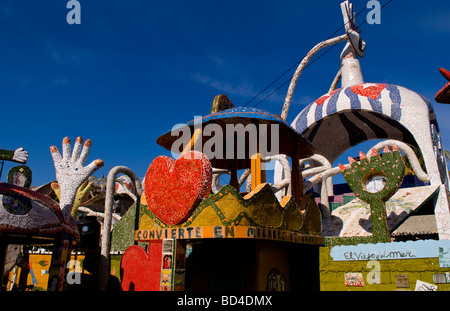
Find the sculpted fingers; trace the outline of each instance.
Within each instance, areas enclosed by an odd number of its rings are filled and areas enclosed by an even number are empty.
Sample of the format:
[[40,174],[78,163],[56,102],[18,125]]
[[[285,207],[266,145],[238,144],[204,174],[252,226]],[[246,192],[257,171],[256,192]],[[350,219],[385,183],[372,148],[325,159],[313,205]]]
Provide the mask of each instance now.
[[87,139],[83,145],[83,139],[80,137],[77,138],[71,153],[71,145],[69,137],[65,137],[63,140],[63,150],[62,155],[54,145],[50,149],[55,166],[58,181],[60,181],[64,184],[63,180],[70,179],[76,180],[76,183],[80,183],[80,184],[97,170],[105,164],[102,160],[95,160],[87,166],[83,166],[90,152],[91,146],[91,140]]
[[69,138],[67,137],[66,136],[63,140],[63,153],[62,155],[64,159],[67,159],[71,157],[71,142]]
[[83,142],[83,140],[81,137],[77,137],[72,154],[71,160],[72,162],[76,162],[79,159]]
[[50,149],[53,160],[55,164],[60,163],[62,160],[61,154],[59,152],[57,148],[58,147],[52,146],[51,145]]
[[12,160],[21,163],[26,163],[28,158],[28,152],[23,149],[23,147],[19,147],[21,148],[16,149],[13,156]]
[[104,164],[103,160],[99,159],[96,160],[92,162],[87,166],[85,168],[87,175],[88,176],[92,175],[95,171],[102,167]]
[[82,149],[81,154],[78,160],[78,161],[80,164],[84,164],[90,152],[91,146],[91,140],[89,139],[87,139]]

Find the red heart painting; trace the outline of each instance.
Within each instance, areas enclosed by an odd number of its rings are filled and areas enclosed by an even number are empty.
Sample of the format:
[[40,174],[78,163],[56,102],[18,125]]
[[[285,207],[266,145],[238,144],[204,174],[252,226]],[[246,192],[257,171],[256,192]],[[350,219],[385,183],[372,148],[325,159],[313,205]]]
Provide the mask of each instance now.
[[385,89],[386,85],[387,84],[382,84],[376,83],[378,84],[364,83],[366,84],[362,84],[356,85],[351,87],[351,91],[354,93],[365,97],[369,97],[375,100],[376,100],[381,92]]
[[123,253],[121,261],[121,286],[123,291],[159,291],[160,289],[161,268],[162,260],[162,240],[149,241],[148,254],[142,247],[135,245],[131,246]]
[[188,219],[194,210],[202,200],[210,194],[212,179],[212,167],[210,162],[206,156],[202,153],[197,151],[190,151],[183,154],[176,160],[166,156],[159,156],[152,162],[146,173],[144,187],[147,203],[149,208],[160,220],[169,225],[174,225],[182,223]]

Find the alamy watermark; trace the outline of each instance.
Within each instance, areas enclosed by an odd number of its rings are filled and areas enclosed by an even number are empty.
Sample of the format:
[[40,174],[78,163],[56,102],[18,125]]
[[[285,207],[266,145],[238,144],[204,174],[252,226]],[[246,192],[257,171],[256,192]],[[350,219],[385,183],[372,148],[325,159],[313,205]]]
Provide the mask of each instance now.
[[379,1],[377,0],[370,0],[369,2],[368,0],[366,7],[367,9],[371,9],[368,13],[366,17],[367,23],[370,24],[381,24],[381,6]]
[[68,263],[67,261],[66,267],[68,270],[68,272],[66,276],[66,280],[69,285],[75,285],[73,284],[80,285],[81,283],[81,277],[82,271],[81,266],[81,262],[78,260],[71,259]]
[[66,8],[71,10],[67,13],[66,18],[66,20],[68,24],[72,25],[73,24],[81,24],[81,5],[79,1],[75,0],[71,0],[67,2]]
[[[71,0],[67,2],[66,8],[71,10],[66,14],[66,20],[69,25],[75,24],[81,24],[81,5],[79,1],[75,0]],[[366,17],[368,24],[381,24],[381,6],[379,0],[369,0],[365,8],[370,9]]]
[[[197,116],[194,119],[193,132],[190,127],[185,124],[178,124],[173,127],[170,135],[179,137],[173,143],[171,149],[172,158],[177,158],[181,150],[185,150],[188,145],[193,143],[193,149],[201,152],[207,156],[209,160],[216,159],[250,159],[254,154],[259,153],[262,155],[279,154],[279,124],[275,123],[268,124],[264,123],[259,124],[249,123],[245,125],[241,123],[230,123],[223,125],[216,123],[209,123],[203,126],[201,122],[201,117]],[[200,132],[199,137],[193,137],[197,132]]]

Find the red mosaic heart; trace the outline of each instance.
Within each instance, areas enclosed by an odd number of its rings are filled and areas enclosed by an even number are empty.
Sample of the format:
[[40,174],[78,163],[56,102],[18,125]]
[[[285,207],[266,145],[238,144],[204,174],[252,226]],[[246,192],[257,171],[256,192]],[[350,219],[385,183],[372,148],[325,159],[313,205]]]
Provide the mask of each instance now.
[[351,91],[356,94],[366,97],[369,97],[375,100],[376,100],[381,92],[385,89],[386,85],[387,84],[370,84],[368,87],[368,84],[358,84],[360,85],[355,85],[351,87]]
[[158,240],[149,242],[148,253],[141,247],[137,245],[130,246],[124,253],[121,260],[121,286],[123,291],[159,291],[160,289],[161,268],[162,260],[162,240]]
[[333,91],[322,96],[314,102],[318,105],[321,105],[330,97],[340,89],[336,89],[334,90]]
[[159,156],[152,162],[146,173],[144,187],[147,203],[149,208],[160,220],[169,225],[174,225],[182,223],[186,221],[201,201],[210,194],[212,179],[212,167],[210,162],[206,156],[202,153],[197,151],[190,151],[183,154],[176,160],[166,156]]

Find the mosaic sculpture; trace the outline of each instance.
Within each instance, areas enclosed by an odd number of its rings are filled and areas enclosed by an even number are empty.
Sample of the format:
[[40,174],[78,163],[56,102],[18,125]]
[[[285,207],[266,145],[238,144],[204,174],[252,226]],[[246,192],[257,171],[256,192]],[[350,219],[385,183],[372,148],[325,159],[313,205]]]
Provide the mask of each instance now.
[[[23,269],[28,268],[28,263],[22,254],[22,246],[19,244],[9,244],[7,247],[4,266],[3,278],[7,277],[10,271],[12,271],[15,266],[17,266]],[[19,165],[14,167],[10,169],[8,173],[7,182],[14,185],[27,188],[30,188],[32,180],[32,173],[31,169],[27,166],[23,165]]]
[[60,207],[63,215],[67,216],[71,213],[78,189],[94,172],[104,165],[103,161],[98,159],[85,166],[84,165],[91,148],[91,140],[89,139],[83,144],[83,139],[78,137],[74,145],[73,152],[71,149],[71,140],[67,137],[63,139],[62,156],[54,145],[50,148],[56,172],[56,176],[60,190]]
[[203,199],[210,194],[212,178],[212,167],[210,161],[203,153],[195,151],[190,151],[181,155],[177,160],[164,156],[157,157],[150,166],[146,174],[144,187],[149,208],[153,213],[157,217],[166,224],[173,225],[181,223],[187,220],[193,211]]
[[[76,195],[72,208],[71,212],[71,216],[74,218],[76,217],[78,210],[81,205],[86,199],[88,196],[93,184],[93,182],[89,182],[86,180],[78,189]],[[52,184],[51,182],[51,187],[54,192],[55,193],[58,200],[61,200],[61,190],[58,183],[57,182],[53,182]]]
[[[116,166],[109,171],[106,182],[105,211],[102,231],[101,250],[99,268],[99,288],[102,292],[108,289],[109,278],[111,262],[110,256],[111,244],[111,238],[112,220],[114,204],[114,195],[116,188],[118,174],[124,174],[131,183],[131,187],[130,188],[134,190],[134,193],[129,192],[128,194],[135,200],[135,205],[133,217],[135,231],[137,228],[137,223],[139,219],[139,214],[135,212],[140,210],[140,202],[142,186],[137,176],[130,168],[123,166]],[[132,271],[135,268],[131,267]]]
[[450,71],[447,70],[443,68],[440,68],[439,71],[448,82],[439,90],[435,96],[435,101],[441,103],[450,104]]
[[28,158],[28,152],[26,151],[21,147],[13,151],[9,150],[0,149],[0,160],[6,160],[21,163],[26,163]]
[[219,95],[218,95],[214,98],[213,103],[211,107],[211,113],[214,113],[229,109],[234,108],[234,104],[231,101],[226,95],[222,94],[221,94]]
[[[321,215],[313,199],[308,196],[305,201],[305,206],[299,207],[291,196],[286,196],[284,200],[279,203],[275,196],[269,184],[265,183],[259,185],[255,190],[243,196],[232,187],[228,185],[223,186],[220,191],[203,200],[186,221],[178,225],[170,225],[163,222],[148,210],[143,209],[140,221],[140,229],[155,229],[188,228],[206,226],[248,226],[290,231],[305,234],[316,234],[320,233],[320,221]],[[143,200],[142,205],[148,205],[147,201]]]
[[[228,170],[231,176],[229,184],[238,190],[242,184],[239,180],[237,174],[238,169],[251,169],[251,158],[259,152],[263,158],[283,154],[298,160],[293,161],[293,171],[298,172],[299,168],[298,159],[311,156],[315,153],[314,146],[299,133],[286,123],[280,116],[261,109],[246,107],[237,107],[219,111],[191,121],[158,137],[157,142],[160,145],[173,152],[180,153],[178,149],[182,145],[176,146],[178,141],[182,139],[185,132],[190,133],[194,132],[194,136],[197,130],[202,131],[212,127],[222,134],[210,137],[211,133],[199,136],[195,148],[201,148],[211,162],[213,168]],[[299,174],[293,173],[290,178],[292,195],[297,202],[301,204],[303,193],[303,186]],[[230,142],[237,147],[230,148]],[[249,140],[246,135],[254,138]],[[234,131],[227,131],[230,127]]]
[[[319,234],[321,230],[321,215],[314,200],[308,195],[304,196],[299,175],[294,173],[289,179],[295,190],[279,202],[274,194],[275,189],[261,178],[261,143],[266,144],[265,153],[269,156],[277,156],[279,151],[294,158],[294,164],[298,162],[299,157],[310,156],[314,153],[314,147],[278,116],[259,109],[243,107],[235,107],[225,95],[219,95],[214,98],[211,114],[194,120],[181,127],[180,133],[188,132],[190,139],[182,150],[174,150],[182,153],[177,160],[164,156],[157,157],[151,164],[145,177],[144,187],[145,193],[142,197],[142,208],[129,211],[138,217],[139,226],[122,257],[121,265],[122,289],[127,290],[162,290],[170,288],[161,282],[161,242],[167,239],[181,240],[195,238],[230,238],[265,239],[300,243],[319,244],[323,243],[323,238]],[[200,152],[208,143],[209,135],[202,135],[207,126],[216,126],[216,131],[226,135],[214,140],[216,150],[225,150],[229,141],[237,145],[230,156],[218,156],[213,152],[207,154]],[[230,183],[212,192],[213,167],[221,172],[225,171],[231,175]],[[158,137],[157,143],[174,152],[173,146],[180,138],[174,130]],[[229,132],[221,129],[237,126],[250,125],[256,138],[245,140],[245,132]],[[240,194],[240,187],[249,176],[250,167],[253,182],[251,191],[245,194]],[[149,243],[148,252],[138,245],[129,245],[136,241]],[[238,181],[237,172],[240,168],[246,170],[245,177]],[[241,158],[237,156],[237,147],[246,151]],[[258,141],[260,149],[248,147]],[[294,171],[299,172],[299,164],[294,166]],[[126,221],[130,215],[125,215],[121,221]],[[253,165],[255,158],[259,161],[258,165]]]
[[[401,155],[397,147],[394,145],[391,152],[386,146],[381,157],[375,149],[373,149],[368,159],[362,151],[360,154],[360,161],[356,161],[349,156],[350,168],[340,165],[340,168],[344,177],[351,189],[358,198],[370,204],[372,228],[372,237],[365,237],[359,240],[373,243],[375,242],[386,243],[391,241],[390,233],[387,223],[387,219],[385,203],[399,188],[403,180],[405,172],[405,166]],[[357,240],[359,239],[354,237],[349,239]]]
[[75,222],[70,214],[73,206],[78,188],[92,173],[103,165],[103,161],[97,160],[87,166],[83,166],[89,153],[91,145],[91,140],[86,141],[82,151],[82,139],[78,138],[75,144],[73,154],[70,154],[71,149],[70,140],[66,137],[63,142],[63,157],[58,151],[56,147],[51,147],[58,183],[61,189],[61,198],[60,205],[53,200],[39,193],[26,188],[10,184],[0,183],[0,206],[0,232],[4,233],[23,234],[35,234],[43,236],[51,236],[55,234],[68,234],[74,237],[78,236],[78,229]]
[[121,268],[123,272],[121,279],[122,288],[125,290],[136,291],[160,291],[161,264],[160,259],[162,255],[162,249],[159,247],[162,241],[158,241],[150,243],[147,251],[141,247],[136,245],[130,246],[125,252],[122,257],[121,264]]
[[[380,83],[365,83],[358,58],[364,55],[365,44],[355,26],[355,21],[351,5],[346,1],[341,4],[347,35],[347,43],[341,54],[341,69],[328,93],[322,96],[307,106],[296,116],[291,125],[315,146],[317,154],[326,159],[327,164],[332,164],[346,151],[350,148],[368,140],[379,139],[386,139],[400,142],[418,151],[418,158],[422,157],[426,173],[416,174],[420,180],[440,187],[435,210],[435,215],[440,238],[450,239],[450,213],[448,199],[446,193],[449,189],[449,179],[439,128],[431,102],[422,96],[406,88],[396,85]],[[326,207],[324,215],[330,214],[327,200],[328,196],[333,195],[333,188],[325,185],[329,178],[334,174],[338,174],[340,170],[326,168],[311,178],[316,184],[318,179],[322,182],[321,189],[322,207]],[[293,88],[289,89],[282,116],[286,116],[292,94]],[[336,83],[341,78],[341,88],[335,89]],[[280,175],[281,168],[277,167],[275,176]],[[330,143],[330,137],[333,137],[333,143]],[[442,90],[439,94],[445,95]]]
[[[54,145],[50,148],[55,167],[56,175],[60,190],[60,204],[41,193],[13,184],[0,183],[0,247],[15,241],[29,244],[38,243],[43,237],[47,243],[51,241],[54,245],[51,266],[49,273],[49,290],[61,290],[63,286],[63,281],[67,258],[70,254],[71,241],[78,240],[80,236],[77,224],[71,214],[74,203],[76,199],[77,189],[99,168],[103,165],[103,160],[96,160],[84,167],[91,148],[91,141],[87,140],[84,146],[82,138],[78,136],[72,153],[70,139],[66,137],[63,141],[63,151],[62,156]],[[3,257],[0,265],[3,270]]]
[[135,192],[133,182],[130,177],[126,175],[122,175],[116,179],[115,188],[115,193],[120,194],[126,194],[132,196]]
[[[150,165],[145,181],[145,193],[142,197],[142,209],[135,208],[132,213],[139,216],[138,225],[122,258],[121,269],[124,289],[147,289],[164,290],[166,279],[172,272],[162,270],[161,241],[172,241],[219,238],[263,239],[321,245],[391,242],[385,204],[398,190],[405,174],[405,167],[400,150],[404,153],[417,177],[434,185],[419,193],[418,198],[425,193],[430,196],[439,193],[436,215],[440,237],[450,237],[450,220],[445,186],[449,183],[442,155],[439,130],[431,103],[418,94],[396,85],[364,82],[358,58],[364,56],[365,45],[356,26],[352,5],[346,1],[341,4],[346,34],[318,43],[302,61],[294,74],[280,116],[256,108],[235,107],[225,95],[218,95],[214,99],[210,114],[177,127],[158,138],[157,143],[174,153],[183,155],[176,161],[167,157],[159,157]],[[323,236],[322,216],[336,219],[329,210],[320,211],[313,197],[307,192],[322,180],[321,202],[327,204],[328,194],[333,194],[333,187],[328,178],[341,172],[361,204],[370,205],[371,235],[346,238]],[[295,119],[290,126],[285,122],[297,80],[311,57],[321,48],[347,40],[341,55],[341,67],[328,92],[306,107]],[[217,151],[236,150],[224,143],[245,135],[233,134],[210,141],[213,133],[226,133],[225,128],[243,124],[257,127],[257,137],[276,137],[280,148],[277,153],[263,152],[251,146],[255,139],[246,144],[245,157],[216,157]],[[208,186],[197,188],[197,183],[202,184],[205,175],[195,169],[185,183],[179,181],[186,172],[174,174],[176,165],[188,150],[194,150],[209,160],[213,174],[230,174],[230,184],[221,187],[216,177],[211,188],[208,174]],[[332,168],[331,164],[350,147],[371,139],[388,139],[371,150],[368,157],[361,152],[359,162],[350,157],[350,164]],[[277,155],[280,163],[273,186],[267,183],[261,172],[262,163]],[[280,130],[260,135],[259,125],[278,125]],[[250,166],[252,185],[243,194],[240,189],[249,174]],[[129,245],[133,242],[149,243],[148,251],[137,245]],[[417,159],[423,156],[426,172]],[[238,180],[237,171],[246,169],[245,173]],[[343,80],[341,88],[335,89],[339,79]],[[275,193],[281,189],[287,189],[276,198]],[[362,229],[369,229],[366,221]],[[274,272],[268,279],[275,280]],[[315,161],[324,167],[315,167]],[[401,193],[405,197],[415,195]],[[380,147],[385,153],[379,155]],[[130,219],[129,214],[122,219]]]
[[8,183],[27,188],[31,188],[32,176],[32,172],[30,168],[28,166],[24,165],[20,165],[18,166],[12,167],[8,173],[7,180]]

